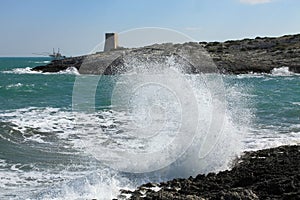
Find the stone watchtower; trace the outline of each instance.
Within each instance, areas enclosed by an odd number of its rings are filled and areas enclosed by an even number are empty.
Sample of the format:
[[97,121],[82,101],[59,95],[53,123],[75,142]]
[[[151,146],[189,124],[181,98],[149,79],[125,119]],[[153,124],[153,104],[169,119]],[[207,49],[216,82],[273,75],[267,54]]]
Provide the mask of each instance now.
[[118,37],[117,33],[106,33],[105,36],[105,41],[104,52],[109,51],[113,49],[116,49],[118,46]]

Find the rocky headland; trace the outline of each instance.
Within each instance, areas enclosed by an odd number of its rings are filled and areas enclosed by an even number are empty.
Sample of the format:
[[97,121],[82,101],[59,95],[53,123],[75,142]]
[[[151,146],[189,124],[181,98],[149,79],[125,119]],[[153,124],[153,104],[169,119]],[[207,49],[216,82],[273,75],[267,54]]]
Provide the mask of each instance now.
[[[33,68],[34,71],[49,72],[57,72],[65,70],[70,67],[74,67],[78,69],[79,73],[84,74],[111,74],[120,73],[119,69],[123,67],[124,63],[132,58],[138,58],[142,60],[160,61],[169,56],[174,56],[176,60],[181,60],[190,67],[187,73],[215,72],[217,71],[223,73],[237,74],[254,72],[255,73],[270,73],[275,68],[288,67],[291,72],[300,73],[300,34],[295,35],[290,35],[274,38],[269,37],[249,39],[221,42],[191,42],[183,44],[156,44],[149,46],[129,49],[121,48],[105,52],[100,52],[95,54],[76,57],[72,57],[59,60],[54,60],[47,65]],[[211,66],[213,61],[215,66]]]
[[223,171],[216,174],[212,173],[205,175],[201,174],[195,177],[191,177],[187,179],[176,179],[160,183],[148,183],[139,187],[134,191],[121,191],[118,199],[146,200],[155,199],[165,200],[172,199],[209,200],[219,199],[228,200],[245,200],[268,199],[280,199],[293,200],[300,199],[300,144],[293,146],[286,146],[250,152],[245,152],[235,163],[233,167],[230,171]]

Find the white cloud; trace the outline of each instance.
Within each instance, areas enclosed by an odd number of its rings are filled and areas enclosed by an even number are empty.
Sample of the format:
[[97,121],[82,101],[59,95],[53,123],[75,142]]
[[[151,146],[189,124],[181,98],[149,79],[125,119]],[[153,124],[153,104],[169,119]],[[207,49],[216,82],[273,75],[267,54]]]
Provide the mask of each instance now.
[[272,0],[240,0],[241,3],[250,4],[254,5],[255,4],[259,4],[268,3],[272,2]]

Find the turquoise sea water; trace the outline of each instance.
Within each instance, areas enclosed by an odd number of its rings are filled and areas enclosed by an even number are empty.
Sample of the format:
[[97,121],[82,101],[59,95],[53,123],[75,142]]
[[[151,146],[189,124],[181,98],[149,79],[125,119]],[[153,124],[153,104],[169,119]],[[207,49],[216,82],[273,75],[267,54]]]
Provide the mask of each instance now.
[[[108,168],[89,151],[85,151],[88,139],[102,129],[100,145],[110,146],[114,148],[118,145],[129,149],[141,145],[134,140],[124,146],[123,141],[131,141],[124,133],[128,129],[122,129],[127,123],[128,116],[122,112],[115,111],[111,105],[111,95],[116,82],[115,77],[109,76],[101,77],[102,86],[97,88],[95,97],[96,101],[96,113],[88,113],[72,112],[72,103],[74,82],[79,75],[74,68],[61,73],[49,74],[31,72],[29,68],[51,62],[46,58],[0,58],[0,199],[46,199],[107,198],[114,197],[122,187],[134,187],[149,180],[163,180],[174,177],[179,174],[178,170],[170,176],[162,177],[153,175],[130,175]],[[241,135],[238,139],[242,148],[236,149],[234,153],[238,154],[245,150],[252,150],[285,144],[300,143],[300,76],[290,73],[284,68],[270,75],[255,74],[243,75],[226,75],[222,76],[225,88],[227,125],[224,130],[228,130],[226,138],[237,138],[229,134],[234,130]],[[210,171],[210,169],[200,169],[197,173]],[[91,135],[87,137],[81,135],[87,132]],[[97,118],[96,125],[91,122]],[[78,121],[78,117],[86,121]],[[85,89],[89,89],[88,85]]]

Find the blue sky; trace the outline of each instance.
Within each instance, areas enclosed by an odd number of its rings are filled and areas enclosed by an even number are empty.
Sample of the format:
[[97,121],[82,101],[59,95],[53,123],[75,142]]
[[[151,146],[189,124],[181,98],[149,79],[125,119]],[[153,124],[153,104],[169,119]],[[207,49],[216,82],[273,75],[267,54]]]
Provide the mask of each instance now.
[[188,35],[198,41],[222,41],[230,39],[251,38],[258,36],[276,36],[295,33],[300,33],[300,0],[294,0],[104,0],[0,0],[0,56],[30,56],[34,52],[41,52],[50,51],[54,48],[60,47],[65,54],[73,56],[88,53],[98,44],[103,41],[105,32],[120,32],[135,28],[148,27],[159,27],[173,29]]

